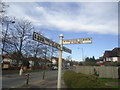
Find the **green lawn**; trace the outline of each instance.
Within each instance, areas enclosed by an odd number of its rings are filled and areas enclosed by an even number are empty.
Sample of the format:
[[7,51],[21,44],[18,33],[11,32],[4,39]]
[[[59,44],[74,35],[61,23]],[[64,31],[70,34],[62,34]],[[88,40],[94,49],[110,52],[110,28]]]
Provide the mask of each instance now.
[[120,88],[120,79],[116,79],[108,78],[98,78],[98,80],[106,84],[112,88]]
[[120,82],[120,79],[116,79],[108,78],[99,78],[97,79],[103,82]]

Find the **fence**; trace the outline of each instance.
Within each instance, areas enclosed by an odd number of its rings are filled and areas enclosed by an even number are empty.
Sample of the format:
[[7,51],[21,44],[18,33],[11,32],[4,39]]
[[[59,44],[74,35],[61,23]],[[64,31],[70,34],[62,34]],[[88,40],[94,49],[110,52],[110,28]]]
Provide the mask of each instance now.
[[92,75],[95,74],[99,76],[101,78],[119,78],[120,77],[119,72],[120,74],[120,70],[117,69],[120,67],[106,66],[77,66],[76,68],[76,72],[79,73],[88,74]]

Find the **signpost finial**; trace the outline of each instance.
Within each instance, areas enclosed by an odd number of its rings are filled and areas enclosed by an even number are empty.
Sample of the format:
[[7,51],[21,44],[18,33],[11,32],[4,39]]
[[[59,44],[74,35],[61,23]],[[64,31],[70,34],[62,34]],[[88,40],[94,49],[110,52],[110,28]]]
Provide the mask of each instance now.
[[64,37],[63,34],[61,34],[58,36],[63,38]]

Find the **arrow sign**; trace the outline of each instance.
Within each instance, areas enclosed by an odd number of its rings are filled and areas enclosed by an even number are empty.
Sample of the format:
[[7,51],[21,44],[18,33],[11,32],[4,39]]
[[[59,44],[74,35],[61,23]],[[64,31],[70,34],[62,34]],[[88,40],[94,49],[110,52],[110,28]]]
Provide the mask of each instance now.
[[[60,49],[60,44],[57,43],[39,34],[40,33],[33,32],[33,40],[37,41],[42,43],[53,47],[58,49],[59,51]],[[72,53],[72,51],[66,47],[63,46],[63,51],[70,53]]]
[[79,44],[88,43],[92,43],[92,38],[84,38],[80,39],[75,39],[63,40],[63,44]]

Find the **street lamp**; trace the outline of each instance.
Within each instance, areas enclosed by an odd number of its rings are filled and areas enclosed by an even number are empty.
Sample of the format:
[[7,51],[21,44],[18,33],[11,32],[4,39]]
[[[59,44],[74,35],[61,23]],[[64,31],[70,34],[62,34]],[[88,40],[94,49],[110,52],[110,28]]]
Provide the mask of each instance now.
[[79,48],[79,47],[77,48],[82,50],[82,58],[84,62],[84,55],[83,48]]
[[3,24],[6,23],[6,29],[5,34],[2,40],[3,45],[2,50],[2,56],[3,54],[4,48],[5,46],[5,42],[8,31],[10,22],[11,23],[15,23],[15,21],[13,20],[9,20],[3,19],[2,22],[2,31],[3,29]]

